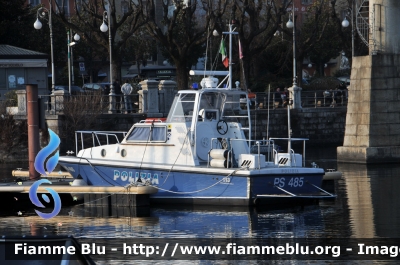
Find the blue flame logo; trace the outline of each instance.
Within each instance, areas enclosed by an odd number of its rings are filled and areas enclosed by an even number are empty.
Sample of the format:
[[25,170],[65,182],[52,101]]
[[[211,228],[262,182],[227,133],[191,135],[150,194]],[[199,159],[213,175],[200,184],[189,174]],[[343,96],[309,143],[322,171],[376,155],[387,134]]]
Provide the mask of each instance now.
[[[37,172],[43,175],[46,175],[46,172],[44,168],[44,163],[46,158],[57,149],[60,143],[60,139],[52,130],[48,129],[50,136],[50,140],[49,144],[40,151],[37,155],[35,159],[34,166]],[[53,171],[57,164],[59,159],[59,151],[57,151],[55,155],[49,158],[46,164],[46,167],[49,174]]]
[[[37,172],[43,175],[47,175],[44,166],[45,161],[47,157],[55,151],[58,147],[60,143],[60,138],[52,130],[48,129],[50,136],[50,140],[49,144],[40,151],[37,155],[35,159],[34,166]],[[41,217],[45,219],[49,219],[54,217],[60,212],[61,208],[61,200],[57,192],[50,188],[45,188],[52,196],[54,200],[54,210],[50,213],[43,213],[37,210],[35,210],[37,214]],[[39,200],[37,194],[37,190],[40,184],[45,183],[52,184],[52,182],[46,179],[42,179],[33,183],[29,191],[29,197],[31,201],[36,207],[46,208]],[[57,151],[55,155],[49,158],[46,164],[46,166],[48,173],[51,173],[57,165],[59,157],[59,151]],[[42,199],[48,203],[51,202],[49,198],[46,194],[42,194]]]

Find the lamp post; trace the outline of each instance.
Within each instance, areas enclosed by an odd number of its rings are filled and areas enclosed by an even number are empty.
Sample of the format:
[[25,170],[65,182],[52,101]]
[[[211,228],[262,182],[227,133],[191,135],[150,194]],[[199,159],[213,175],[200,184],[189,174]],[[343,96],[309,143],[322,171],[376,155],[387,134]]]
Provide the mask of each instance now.
[[[74,85],[74,65],[73,61],[74,63],[73,58],[73,49],[71,49],[71,64],[72,80],[72,85]],[[78,42],[80,40],[80,36],[76,33],[75,33],[74,37],[73,37],[76,42]],[[72,37],[72,34],[71,35]]]
[[[75,42],[70,42],[70,32],[68,29],[67,34],[68,43],[67,41],[68,50],[68,73],[69,87],[69,91],[70,95],[72,94],[71,87],[71,82],[73,78],[73,66],[72,69],[71,71],[71,67],[72,47],[77,43]],[[75,34],[74,39],[74,40],[78,41],[80,38],[81,37],[77,34]],[[71,76],[71,72],[72,70],[72,74]],[[72,64],[73,65],[73,61]]]
[[39,17],[44,17],[45,12],[49,13],[48,14],[48,17],[50,33],[51,54],[51,58],[52,84],[52,89],[51,93],[53,94],[54,93],[55,83],[55,77],[54,64],[53,45],[53,41],[52,22],[52,0],[49,1],[50,6],[49,9],[42,7],[37,10],[37,19],[34,24],[34,28],[38,30],[42,28],[42,24],[39,19]]
[[295,18],[294,13],[295,9],[294,2],[293,0],[293,4],[291,16],[286,24],[287,29],[288,28],[292,28],[293,30],[293,85],[289,90],[293,96],[293,103],[292,108],[294,109],[301,108],[301,87],[297,86],[296,65],[296,33]]
[[354,6],[354,1],[352,2],[352,6],[353,7],[349,8],[347,16],[345,16],[345,17],[341,24],[342,24],[342,27],[347,28],[349,25],[350,24],[347,18],[348,15],[351,15],[352,24],[351,22],[352,27],[351,31],[352,39],[352,57],[354,57],[354,18],[353,14]]
[[[113,78],[112,69],[113,69],[112,62],[112,45],[111,26],[111,22],[110,18],[109,11],[104,11],[103,14],[103,22],[101,26],[100,25],[100,30],[105,33],[108,29],[109,41],[109,47],[110,67],[110,73],[109,77],[110,85],[110,92],[109,94],[110,98],[109,113],[115,113],[115,95],[113,82]],[[106,18],[108,22],[107,21],[108,27],[105,23]],[[111,8],[111,6],[108,7]]]
[[69,93],[71,96],[71,70],[70,72],[71,66],[71,48],[70,37],[70,33],[68,29],[67,34],[67,39],[68,55],[68,75]]

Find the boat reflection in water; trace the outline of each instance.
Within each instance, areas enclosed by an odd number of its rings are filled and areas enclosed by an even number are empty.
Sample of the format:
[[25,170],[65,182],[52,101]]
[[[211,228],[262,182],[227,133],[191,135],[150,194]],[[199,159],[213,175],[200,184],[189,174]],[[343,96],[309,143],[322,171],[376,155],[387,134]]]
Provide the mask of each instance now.
[[317,205],[311,205],[304,207],[294,207],[285,209],[269,210],[261,210],[257,208],[239,207],[223,208],[219,207],[171,208],[151,208],[146,214],[138,216],[137,212],[126,212],[113,215],[103,208],[76,206],[62,210],[58,216],[47,220],[39,217],[33,211],[25,212],[18,218],[14,216],[3,217],[0,228],[3,235],[22,235],[31,236],[54,235],[72,235],[76,238],[84,237],[131,238],[141,237],[152,238],[178,238],[182,237],[191,238],[232,238],[294,237],[323,236],[324,226],[321,210]]
[[[184,240],[181,242],[196,242],[202,240],[216,245],[224,239],[233,239],[237,242],[252,242],[252,244],[265,244],[263,239],[274,238],[287,239],[294,238],[317,237],[323,238],[325,229],[323,217],[324,215],[318,205],[310,205],[305,207],[297,207],[284,209],[268,210],[245,207],[200,207],[180,208],[152,207],[147,216],[131,216],[127,215],[113,216],[102,208],[90,209],[80,206],[76,206],[69,209],[63,209],[59,216],[46,220],[39,217],[32,212],[25,212],[19,219],[14,216],[2,218],[0,226],[3,235],[50,236],[70,235],[75,237],[79,243],[93,242],[99,245],[103,244],[110,248],[115,245],[120,246],[122,242],[148,242],[148,240],[157,240],[151,242],[169,242],[165,239],[176,240]],[[107,252],[107,257],[96,255],[90,255],[94,261],[106,260],[106,264],[120,264],[122,256]],[[177,264],[169,263],[165,260],[158,260],[159,264]],[[262,255],[253,257],[257,259],[263,259]],[[111,261],[116,263],[107,263]]]
[[17,219],[14,212],[9,216],[3,216],[0,228],[2,235],[13,236],[21,235],[32,236],[55,235],[72,235],[77,238],[82,237],[117,237],[117,231],[123,231],[137,228],[141,231],[141,227],[157,227],[159,224],[158,217],[153,217],[149,215],[149,209],[138,209],[134,207],[120,207],[116,210],[112,211],[104,207],[85,207],[81,205],[68,208],[63,208],[57,216],[50,219],[44,219],[40,217],[32,210],[20,212],[21,216]]

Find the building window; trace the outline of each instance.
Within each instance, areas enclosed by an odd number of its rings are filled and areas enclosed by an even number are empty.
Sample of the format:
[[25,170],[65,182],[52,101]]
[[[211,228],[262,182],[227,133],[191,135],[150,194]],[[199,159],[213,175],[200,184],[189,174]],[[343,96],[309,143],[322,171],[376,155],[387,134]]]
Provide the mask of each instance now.
[[22,68],[9,68],[7,71],[7,85],[8,89],[22,89],[26,86],[24,86],[25,81],[24,74],[24,69]]
[[123,14],[127,13],[129,9],[129,5],[128,2],[124,1],[122,1],[121,4],[121,11]]
[[33,7],[39,5],[41,3],[40,0],[29,0],[29,4]]
[[63,9],[64,13],[67,15],[69,15],[69,1],[61,0],[56,0],[58,10],[59,9]]
[[4,68],[0,69],[0,89],[6,89],[7,85],[6,74],[6,70],[7,69]]
[[303,5],[309,5],[313,3],[313,0],[303,0],[301,1]]

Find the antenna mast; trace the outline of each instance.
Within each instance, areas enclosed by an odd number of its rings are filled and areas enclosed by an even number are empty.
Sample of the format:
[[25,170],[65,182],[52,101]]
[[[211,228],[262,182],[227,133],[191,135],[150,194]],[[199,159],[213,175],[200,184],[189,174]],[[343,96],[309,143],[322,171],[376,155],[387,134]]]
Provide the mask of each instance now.
[[223,34],[228,34],[229,36],[229,58],[228,56],[229,64],[229,68],[228,85],[228,89],[232,89],[232,35],[234,34],[238,34],[238,32],[234,32],[234,31],[233,27],[236,21],[235,22],[234,15],[236,10],[236,6],[234,5],[232,9],[231,18],[228,24],[229,30],[228,32],[223,32]]

